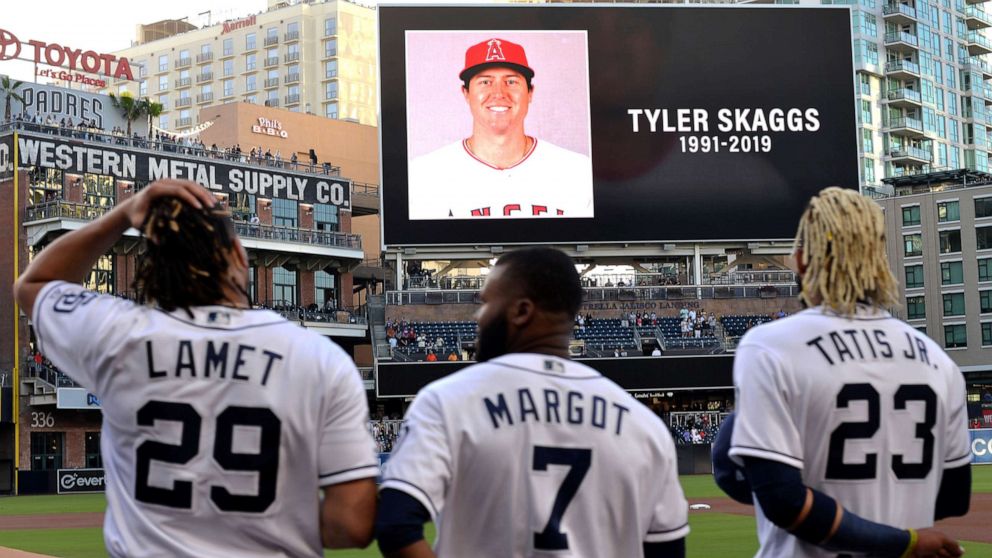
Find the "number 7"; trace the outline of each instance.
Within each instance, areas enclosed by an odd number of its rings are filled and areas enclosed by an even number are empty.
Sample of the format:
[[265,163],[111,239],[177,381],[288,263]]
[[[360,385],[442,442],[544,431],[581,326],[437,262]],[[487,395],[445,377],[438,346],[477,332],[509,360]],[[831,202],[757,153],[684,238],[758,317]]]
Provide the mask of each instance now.
[[549,464],[570,466],[569,470],[557,493],[549,520],[542,532],[534,534],[534,548],[540,550],[564,550],[569,548],[567,535],[560,531],[561,521],[566,509],[574,497],[591,464],[591,449],[585,449],[539,446],[534,446],[533,471],[546,471]]

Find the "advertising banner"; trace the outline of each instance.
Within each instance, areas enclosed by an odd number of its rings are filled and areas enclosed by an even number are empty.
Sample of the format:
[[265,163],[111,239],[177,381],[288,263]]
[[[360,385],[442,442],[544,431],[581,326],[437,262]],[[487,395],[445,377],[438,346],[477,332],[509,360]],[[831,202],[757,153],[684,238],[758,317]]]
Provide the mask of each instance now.
[[972,464],[992,464],[992,429],[968,430],[971,438]]
[[95,469],[57,469],[57,494],[82,493],[93,493],[105,491],[105,474],[103,468]]
[[5,180],[11,178],[13,174],[14,162],[14,133],[0,135],[0,180]]
[[82,388],[58,388],[56,393],[57,399],[57,409],[101,409],[101,405],[99,399],[93,394]]
[[[64,120],[71,121],[74,126],[84,122],[109,133],[115,127],[126,130],[128,125],[120,110],[114,107],[108,95],[97,94],[50,85],[25,82],[15,91],[23,100],[11,97],[11,116],[39,117],[46,121],[51,116],[57,126]],[[148,127],[146,118],[139,118],[131,123],[132,132],[143,136],[147,135]],[[4,105],[6,97],[0,93],[0,106]]]
[[332,204],[343,210],[350,210],[350,181],[323,175],[317,176],[297,172],[288,169],[234,164],[224,160],[187,157],[178,153],[124,148],[120,146],[75,140],[71,137],[21,133],[18,139],[20,166],[39,166],[45,168],[55,168],[76,174],[89,173],[112,176],[122,180],[150,182],[162,178],[186,179],[191,180],[217,193],[225,193],[232,197],[238,194],[249,194],[264,198],[292,200],[309,203]]
[[381,5],[379,9],[383,241],[388,246],[754,240],[790,240],[809,196],[830,185],[859,188],[850,14],[848,7],[568,6],[445,6]]

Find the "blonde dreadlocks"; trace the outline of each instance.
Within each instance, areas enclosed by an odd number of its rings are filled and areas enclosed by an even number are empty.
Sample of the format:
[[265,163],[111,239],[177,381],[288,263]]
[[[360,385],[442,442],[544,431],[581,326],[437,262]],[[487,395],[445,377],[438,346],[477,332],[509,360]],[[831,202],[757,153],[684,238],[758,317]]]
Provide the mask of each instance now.
[[898,299],[897,282],[890,269],[886,258],[884,221],[881,209],[871,200],[855,191],[836,187],[828,187],[812,198],[801,218],[794,247],[801,250],[801,264],[805,269],[801,282],[801,297],[810,307],[821,303],[842,315],[854,315],[857,302],[863,302],[878,308],[896,306]]

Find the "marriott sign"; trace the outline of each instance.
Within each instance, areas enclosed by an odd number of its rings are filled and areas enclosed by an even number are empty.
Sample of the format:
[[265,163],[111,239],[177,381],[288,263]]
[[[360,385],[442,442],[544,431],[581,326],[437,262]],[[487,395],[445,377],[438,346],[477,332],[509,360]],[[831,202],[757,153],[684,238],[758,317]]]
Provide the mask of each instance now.
[[[134,80],[131,68],[127,58],[119,58],[111,54],[100,53],[90,50],[85,51],[56,43],[47,43],[43,41],[33,40],[22,42],[8,30],[0,29],[0,61],[14,59],[32,60],[36,63],[67,68],[72,71],[81,71],[93,74],[99,74],[117,79]],[[33,58],[21,57],[22,50],[26,45],[34,48]]]

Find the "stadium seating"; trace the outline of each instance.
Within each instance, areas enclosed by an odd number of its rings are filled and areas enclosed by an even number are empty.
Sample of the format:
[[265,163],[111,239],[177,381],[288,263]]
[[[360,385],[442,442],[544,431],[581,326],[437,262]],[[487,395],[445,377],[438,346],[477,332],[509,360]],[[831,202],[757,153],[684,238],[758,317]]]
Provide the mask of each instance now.
[[727,337],[740,337],[751,327],[770,321],[772,318],[766,315],[730,315],[719,318],[723,325],[725,333]]

